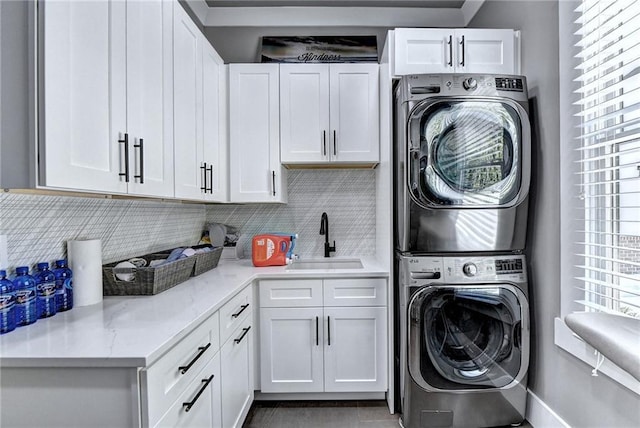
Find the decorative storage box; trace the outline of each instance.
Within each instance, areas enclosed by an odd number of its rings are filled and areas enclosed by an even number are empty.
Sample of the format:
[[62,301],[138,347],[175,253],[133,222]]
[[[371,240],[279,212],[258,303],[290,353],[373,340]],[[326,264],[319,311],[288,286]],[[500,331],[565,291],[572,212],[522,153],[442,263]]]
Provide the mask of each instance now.
[[[148,266],[154,260],[166,259],[168,254],[154,253],[138,257],[146,260],[147,266],[143,267],[122,268],[114,269],[119,262],[103,265],[103,293],[105,296],[120,295],[154,295],[166,290],[185,281],[190,277],[196,262],[196,257],[189,257],[180,259],[153,267]],[[115,274],[132,274],[133,278],[129,281],[119,280]]]

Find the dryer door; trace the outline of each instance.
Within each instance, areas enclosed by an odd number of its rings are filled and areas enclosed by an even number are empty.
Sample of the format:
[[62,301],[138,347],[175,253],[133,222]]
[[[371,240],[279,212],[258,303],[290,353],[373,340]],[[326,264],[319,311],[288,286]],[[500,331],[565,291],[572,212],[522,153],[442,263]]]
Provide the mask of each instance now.
[[408,122],[409,142],[408,158],[410,191],[416,203],[426,208],[478,208],[515,206],[528,194],[529,168],[522,159],[528,161],[528,156],[523,156],[523,149],[528,149],[530,133],[526,111],[519,104],[506,100],[484,99],[443,99],[429,100],[417,105],[410,114]]
[[517,384],[527,372],[529,348],[528,309],[525,295],[513,285],[499,285],[457,286],[451,285],[423,287],[413,296],[408,311],[408,361],[410,374],[419,385],[428,390],[474,390],[490,388],[508,388]]

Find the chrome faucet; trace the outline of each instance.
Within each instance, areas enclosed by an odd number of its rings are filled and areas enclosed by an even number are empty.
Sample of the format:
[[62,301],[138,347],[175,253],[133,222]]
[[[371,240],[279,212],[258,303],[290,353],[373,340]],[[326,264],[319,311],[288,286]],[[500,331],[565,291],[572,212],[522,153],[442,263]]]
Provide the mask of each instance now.
[[325,235],[324,252],[324,257],[330,257],[330,253],[336,251],[335,240],[333,242],[333,246],[330,246],[329,241],[329,226],[328,217],[326,213],[327,212],[323,212],[321,218],[320,235]]

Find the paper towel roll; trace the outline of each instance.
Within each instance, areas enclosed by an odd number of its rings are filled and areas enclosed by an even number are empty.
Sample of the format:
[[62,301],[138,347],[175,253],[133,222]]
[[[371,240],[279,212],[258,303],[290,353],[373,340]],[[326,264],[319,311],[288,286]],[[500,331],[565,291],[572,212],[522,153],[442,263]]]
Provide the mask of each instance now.
[[101,241],[98,239],[90,240],[77,240],[67,241],[67,248],[69,260],[69,266],[73,273],[73,290],[74,306],[87,306],[101,302],[103,298],[102,279],[102,268]]

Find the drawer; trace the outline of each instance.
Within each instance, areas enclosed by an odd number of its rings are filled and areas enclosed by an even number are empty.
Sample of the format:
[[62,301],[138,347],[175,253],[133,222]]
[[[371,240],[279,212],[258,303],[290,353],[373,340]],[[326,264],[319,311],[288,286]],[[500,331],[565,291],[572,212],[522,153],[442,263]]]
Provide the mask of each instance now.
[[141,371],[142,399],[146,404],[143,408],[148,419],[148,426],[154,426],[175,400],[184,392],[186,387],[194,380],[202,369],[220,349],[218,313],[215,313],[147,369]]
[[[221,387],[220,364],[220,354],[218,353],[191,382],[163,416],[154,427],[209,427],[222,428],[221,407]],[[191,404],[187,412],[187,403]]]
[[260,307],[317,307],[322,306],[322,279],[293,279],[291,280],[263,280],[259,282]]
[[324,306],[387,306],[387,282],[386,278],[354,278],[350,279],[324,279],[324,293],[323,300]]
[[230,336],[233,332],[244,320],[252,311],[253,298],[252,291],[252,286],[248,286],[236,295],[219,310],[220,320],[220,337],[221,343],[224,343]]

